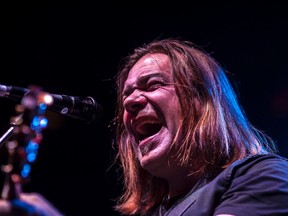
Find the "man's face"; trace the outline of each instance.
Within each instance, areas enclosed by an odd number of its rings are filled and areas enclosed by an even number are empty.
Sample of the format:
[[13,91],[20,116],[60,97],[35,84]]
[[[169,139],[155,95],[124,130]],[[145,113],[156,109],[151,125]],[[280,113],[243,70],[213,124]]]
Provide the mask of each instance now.
[[151,173],[160,176],[165,175],[165,169],[168,165],[171,145],[176,134],[180,123],[180,107],[178,99],[176,95],[171,73],[171,64],[167,55],[159,53],[155,54],[148,54],[141,58],[133,67],[129,73],[124,86],[123,95],[124,114],[123,117],[124,124],[128,132],[135,152],[140,162],[142,167]]

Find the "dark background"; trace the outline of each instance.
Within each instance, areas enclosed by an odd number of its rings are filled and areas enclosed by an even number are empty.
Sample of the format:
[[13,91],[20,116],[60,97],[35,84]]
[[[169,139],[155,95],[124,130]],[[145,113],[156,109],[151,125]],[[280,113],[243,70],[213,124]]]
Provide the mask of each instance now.
[[[120,194],[121,184],[118,180],[120,175],[115,167],[110,168],[115,152],[112,146],[113,135],[107,127],[114,116],[115,104],[115,92],[113,79],[121,58],[132,52],[133,48],[157,38],[178,37],[192,41],[207,50],[228,70],[234,74],[237,81],[239,99],[246,111],[248,117],[255,126],[269,134],[277,142],[281,155],[288,156],[287,135],[288,123],[288,76],[287,71],[288,29],[288,16],[285,4],[274,3],[248,4],[230,4],[221,1],[217,3],[190,4],[172,3],[158,4],[140,1],[138,6],[94,5],[85,5],[54,7],[35,5],[23,5],[1,8],[1,41],[0,46],[1,56],[0,60],[1,74],[0,84],[26,88],[31,85],[37,85],[47,92],[59,94],[94,97],[104,110],[102,118],[91,125],[47,110],[48,126],[43,132],[43,137],[36,162],[32,165],[31,181],[24,185],[24,190],[40,192],[68,216],[73,215],[114,215],[112,210],[113,200]],[[10,117],[14,115],[15,102],[5,98],[0,98],[0,132],[4,133],[9,127]]]

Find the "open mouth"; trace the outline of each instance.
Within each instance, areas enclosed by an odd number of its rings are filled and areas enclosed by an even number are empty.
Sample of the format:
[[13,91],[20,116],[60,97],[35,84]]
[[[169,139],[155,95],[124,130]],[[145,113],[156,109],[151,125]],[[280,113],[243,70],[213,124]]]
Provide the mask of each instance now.
[[141,141],[159,132],[163,125],[159,120],[155,118],[148,117],[146,118],[142,118],[140,122],[136,124],[135,129],[137,133],[139,140],[140,141]]

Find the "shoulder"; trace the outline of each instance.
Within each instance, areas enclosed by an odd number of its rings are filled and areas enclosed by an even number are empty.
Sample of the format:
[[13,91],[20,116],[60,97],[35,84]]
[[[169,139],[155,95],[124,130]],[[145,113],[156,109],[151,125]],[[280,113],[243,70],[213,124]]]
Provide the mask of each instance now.
[[275,154],[263,154],[251,156],[236,161],[224,170],[217,176],[206,184],[201,192],[197,197],[197,200],[189,210],[202,209],[205,214],[198,214],[201,215],[208,215],[224,213],[229,213],[237,215],[278,215],[279,212],[283,212],[288,213],[287,202],[288,204],[288,159]]
[[255,195],[268,194],[275,196],[281,191],[280,194],[284,195],[286,200],[288,197],[288,159],[275,154],[261,154],[250,156],[240,160],[236,161],[223,171],[211,181],[206,185],[205,192],[209,193],[213,196],[217,195],[220,200],[225,194],[228,196],[236,195],[237,193],[244,194],[251,194]]
[[277,163],[281,163],[286,164],[288,165],[288,158],[283,157],[279,155],[273,153],[270,153],[266,154],[260,154],[252,155],[242,159],[235,161],[232,165],[232,166],[236,166],[248,164],[252,164],[259,163],[263,162],[263,163],[267,162],[271,162],[273,161]]
[[214,178],[206,181],[205,190],[209,190],[214,191],[213,188],[217,188],[217,190],[223,192],[228,190],[232,187],[240,187],[242,182],[248,183],[248,181],[250,185],[257,185],[261,187],[264,182],[268,183],[277,182],[285,182],[288,186],[288,159],[276,154],[271,153],[267,154],[260,154],[249,156],[245,158],[237,160],[225,169]]
[[238,175],[242,175],[241,176],[245,173],[247,175],[251,174],[256,173],[263,175],[271,173],[275,174],[280,175],[280,174],[286,176],[288,180],[288,159],[284,157],[274,154],[270,153],[268,154],[261,154],[250,156],[246,158],[239,160],[235,161],[232,165],[225,170],[223,174],[225,174],[227,178],[232,178]]
[[237,161],[220,174],[217,183],[223,186],[216,213],[220,213],[227,212],[235,214],[238,212],[243,212],[238,215],[280,215],[280,212],[285,213],[286,216],[288,212],[287,204],[288,202],[288,161],[286,158],[273,154],[267,154],[265,155],[256,155]]
[[171,215],[179,215],[188,216],[193,215],[197,216],[216,215],[226,214],[242,216],[243,215],[249,215],[253,216],[260,215],[288,215],[288,210],[287,206],[288,200],[288,160],[280,156],[273,154],[264,154],[251,156],[236,161],[214,178],[211,180],[206,179],[197,190],[190,193],[171,211]]

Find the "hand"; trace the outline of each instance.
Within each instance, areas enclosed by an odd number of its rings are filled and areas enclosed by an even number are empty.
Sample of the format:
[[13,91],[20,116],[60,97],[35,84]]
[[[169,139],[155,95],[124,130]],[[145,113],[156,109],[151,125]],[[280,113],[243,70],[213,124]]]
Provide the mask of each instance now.
[[0,215],[3,216],[65,216],[57,210],[52,204],[41,195],[37,193],[21,193],[19,199],[7,200],[0,200]]

